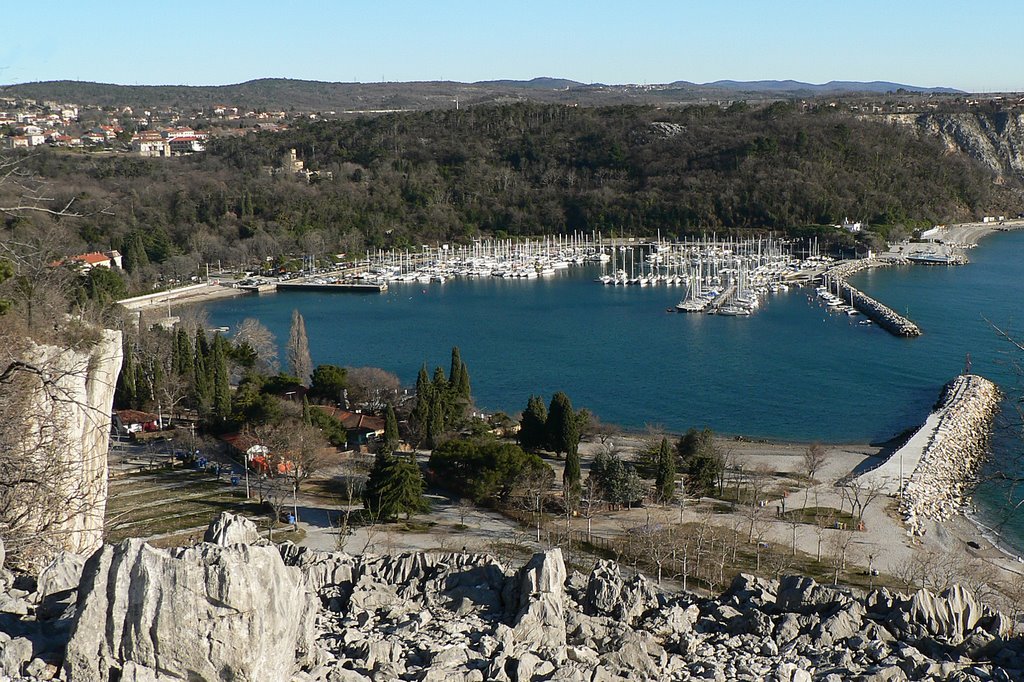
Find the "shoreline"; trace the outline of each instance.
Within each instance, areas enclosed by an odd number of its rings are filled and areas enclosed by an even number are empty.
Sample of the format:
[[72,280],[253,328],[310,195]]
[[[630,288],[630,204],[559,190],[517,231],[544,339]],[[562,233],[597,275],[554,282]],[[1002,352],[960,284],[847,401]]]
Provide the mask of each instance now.
[[207,283],[204,288],[195,288],[189,287],[182,290],[169,290],[150,295],[152,298],[140,301],[129,299],[117,302],[130,312],[142,313],[158,309],[173,308],[204,303],[222,299],[248,295],[252,292],[221,284]]

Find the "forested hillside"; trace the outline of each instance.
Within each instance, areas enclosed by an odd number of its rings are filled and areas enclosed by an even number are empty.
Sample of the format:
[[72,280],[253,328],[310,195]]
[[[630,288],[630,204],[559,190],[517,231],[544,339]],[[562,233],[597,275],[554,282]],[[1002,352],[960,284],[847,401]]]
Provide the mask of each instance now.
[[[55,199],[76,194],[85,213],[107,209],[74,222],[81,243],[67,242],[67,249],[119,247],[134,264],[177,262],[173,269],[181,272],[201,261],[240,262],[293,251],[359,253],[368,248],[407,247],[437,240],[465,240],[483,235],[516,235],[599,230],[605,234],[674,235],[715,230],[770,230],[797,232],[849,218],[885,225],[918,226],[977,217],[986,212],[1018,213],[1021,193],[1015,184],[995,185],[989,171],[918,132],[828,111],[803,112],[783,102],[756,109],[705,107],[663,110],[645,107],[584,108],[530,104],[409,113],[308,124],[286,132],[215,140],[207,154],[187,158],[149,159],[50,152],[26,158],[23,164],[49,178]],[[267,171],[291,147],[309,167],[334,174],[311,184],[288,173],[272,177]],[[28,229],[33,217],[9,218],[6,227]]]

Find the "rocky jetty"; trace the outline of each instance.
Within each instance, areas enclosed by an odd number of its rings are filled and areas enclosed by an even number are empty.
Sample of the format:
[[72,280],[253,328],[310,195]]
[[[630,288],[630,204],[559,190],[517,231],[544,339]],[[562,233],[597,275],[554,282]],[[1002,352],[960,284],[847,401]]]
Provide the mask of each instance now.
[[[511,570],[486,554],[418,553],[355,556],[264,543],[201,544],[188,549],[158,550],[133,540],[99,550],[85,563],[76,601],[58,615],[43,615],[36,593],[7,590],[7,598],[21,601],[20,615],[5,611],[0,622],[0,679],[62,679],[71,681],[269,680],[299,682],[356,682],[366,680],[502,681],[551,680],[770,680],[776,682],[870,680],[1024,680],[1024,640],[1010,634],[1010,622],[958,586],[938,595],[924,590],[908,596],[879,589],[859,596],[796,575],[768,581],[741,574],[719,598],[657,591],[643,576],[625,577],[616,563],[599,560],[588,574],[569,573],[557,548],[537,555],[519,570]],[[70,572],[55,567],[50,583],[61,589],[74,578],[73,561]]]
[[844,301],[850,301],[854,308],[894,335],[904,337],[914,337],[922,335],[920,328],[910,320],[849,284],[847,278],[864,269],[890,264],[890,262],[874,258],[867,258],[844,262],[829,269],[824,275],[838,287],[837,295]]
[[900,492],[900,510],[913,533],[921,534],[923,519],[944,520],[961,511],[966,494],[976,481],[976,475],[987,454],[989,436],[1001,394],[994,383],[978,375],[961,375],[949,384],[937,410],[940,414],[938,424],[924,448],[919,462]]

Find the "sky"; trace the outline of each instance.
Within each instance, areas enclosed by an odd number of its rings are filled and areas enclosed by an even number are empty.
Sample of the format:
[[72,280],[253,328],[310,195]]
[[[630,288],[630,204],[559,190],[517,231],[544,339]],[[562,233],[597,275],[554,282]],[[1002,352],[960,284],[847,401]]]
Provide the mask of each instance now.
[[13,2],[0,13],[0,84],[66,79],[135,85],[221,85],[268,77],[344,82],[522,79],[546,76],[612,84],[687,81],[790,79],[821,84],[830,80],[887,81],[920,86],[945,86],[975,92],[1024,90],[1024,43],[1014,36],[1024,24],[1024,1],[995,0],[982,4],[961,0],[805,0],[593,0],[585,1],[533,0],[285,0],[140,2],[55,0],[48,3]]

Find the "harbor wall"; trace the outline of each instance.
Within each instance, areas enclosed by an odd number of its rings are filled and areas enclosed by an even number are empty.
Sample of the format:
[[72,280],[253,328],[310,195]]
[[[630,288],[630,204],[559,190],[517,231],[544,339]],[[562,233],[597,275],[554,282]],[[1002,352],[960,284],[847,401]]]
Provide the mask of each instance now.
[[864,269],[891,263],[873,258],[867,258],[860,260],[845,262],[828,270],[824,275],[837,283],[840,297],[845,301],[850,301],[853,306],[874,322],[894,335],[904,337],[916,337],[921,335],[921,329],[910,320],[849,284],[846,278]]
[[900,492],[900,511],[911,532],[916,535],[922,534],[924,519],[944,520],[960,512],[967,494],[976,481],[976,476],[987,454],[989,437],[1000,397],[1000,392],[994,383],[978,375],[961,375],[947,385],[940,403],[932,413],[939,418],[924,446],[918,463]]
[[159,302],[172,301],[176,298],[194,294],[199,291],[212,286],[207,283],[201,283],[160,291],[153,293],[119,300],[118,303],[127,309],[131,310],[141,307],[145,307],[155,302]]

